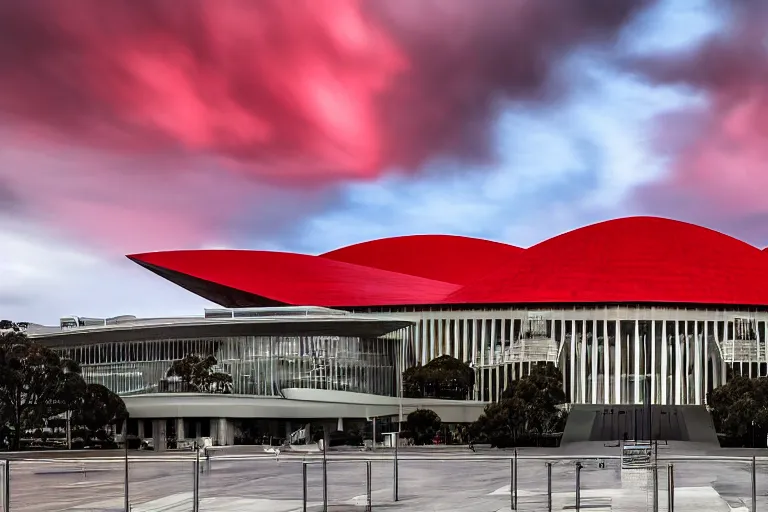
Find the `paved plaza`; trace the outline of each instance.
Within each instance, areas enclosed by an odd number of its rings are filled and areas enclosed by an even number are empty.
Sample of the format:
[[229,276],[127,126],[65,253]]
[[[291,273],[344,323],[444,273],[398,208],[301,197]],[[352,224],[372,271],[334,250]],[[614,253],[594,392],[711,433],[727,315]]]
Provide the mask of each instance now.
[[[512,455],[510,451],[480,450],[474,454],[467,449],[403,450],[399,466],[400,502],[392,502],[393,465],[390,452],[331,454],[328,460],[328,493],[329,511],[366,510],[366,459],[371,459],[373,510],[484,512],[510,510],[510,460],[489,458]],[[124,502],[124,462],[91,458],[79,460],[63,459],[12,461],[11,482],[11,512],[122,511]],[[246,453],[234,451],[217,452],[200,477],[200,510],[206,512],[300,512],[302,503],[302,454],[281,454],[279,460],[261,453]],[[676,511],[716,512],[749,511],[751,488],[749,463],[735,460],[697,461],[674,461]],[[130,458],[130,500],[133,512],[191,512],[195,459],[187,453],[182,461],[179,454],[162,456],[142,453]],[[651,511],[652,488],[647,471],[621,472],[618,460],[606,459],[602,468],[597,459],[584,459],[581,474],[581,504],[584,511]],[[525,457],[572,457],[590,452],[603,456],[617,455],[616,448],[589,446],[558,449],[521,449],[518,464],[518,511],[546,511],[547,499],[547,460],[532,460]],[[576,461],[553,458],[552,463],[553,511],[575,510]],[[322,510],[322,463],[316,457],[308,467],[308,511]],[[722,457],[746,456],[750,453],[718,449],[700,450],[661,448],[659,457],[686,456],[705,453]],[[768,509],[768,460],[758,462],[758,509]],[[662,462],[659,474],[660,511],[667,510],[667,462]]]

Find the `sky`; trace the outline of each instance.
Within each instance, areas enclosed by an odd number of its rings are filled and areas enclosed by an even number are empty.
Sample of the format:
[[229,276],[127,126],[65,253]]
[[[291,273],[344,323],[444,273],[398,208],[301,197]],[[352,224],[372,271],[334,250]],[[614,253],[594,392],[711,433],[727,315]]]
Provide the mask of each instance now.
[[68,0],[0,1],[0,285],[0,318],[54,324],[60,316],[195,315],[213,305],[131,263],[124,254],[168,249],[229,248],[296,251],[314,254],[373,238],[420,233],[446,233],[480,237],[525,247],[565,231],[605,219],[642,214],[670,217],[718,229],[760,247],[768,245],[768,6],[759,0],[477,0],[295,0],[289,4],[281,0],[187,0]]

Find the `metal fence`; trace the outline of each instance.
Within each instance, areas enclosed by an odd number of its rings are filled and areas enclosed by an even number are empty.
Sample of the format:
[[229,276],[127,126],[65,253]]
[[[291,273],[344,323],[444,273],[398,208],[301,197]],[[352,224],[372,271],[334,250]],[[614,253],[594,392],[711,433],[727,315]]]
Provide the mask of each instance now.
[[221,450],[209,458],[194,454],[153,455],[135,454],[129,457],[50,458],[29,458],[0,461],[0,492],[3,512],[86,511],[178,512],[238,511],[298,512],[381,509],[410,511],[452,509],[494,512],[502,508],[520,511],[564,510],[663,511],[768,510],[768,457],[659,456],[657,462],[648,468],[622,469],[620,456],[540,456],[514,452],[481,454],[410,452],[394,457],[392,453],[359,453],[303,456],[299,455],[229,454]]

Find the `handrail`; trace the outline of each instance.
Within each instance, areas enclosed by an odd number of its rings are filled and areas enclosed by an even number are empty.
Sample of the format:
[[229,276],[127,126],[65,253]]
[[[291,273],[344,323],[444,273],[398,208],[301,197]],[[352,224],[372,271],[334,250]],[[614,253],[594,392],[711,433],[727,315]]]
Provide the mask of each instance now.
[[[507,461],[513,457],[513,453],[501,455],[463,454],[428,455],[420,454],[408,455],[401,452],[398,456],[399,461]],[[95,464],[124,462],[126,457],[85,457],[81,458],[6,458],[13,464]],[[701,461],[721,461],[751,463],[753,458],[758,462],[768,462],[768,456],[677,455],[660,454],[655,460],[668,462]],[[540,455],[518,453],[517,458],[521,460],[536,461],[594,461],[623,460],[621,455]],[[390,461],[394,460],[394,454],[383,454],[377,455],[360,453],[360,455],[349,455],[327,454],[327,460],[337,462]],[[155,462],[195,462],[196,454],[182,455],[128,456],[130,463]],[[216,454],[210,460],[221,461],[245,461],[274,460],[274,454],[238,454],[224,455]],[[321,453],[314,454],[283,452],[279,458],[284,461],[310,463],[320,462],[324,459]]]

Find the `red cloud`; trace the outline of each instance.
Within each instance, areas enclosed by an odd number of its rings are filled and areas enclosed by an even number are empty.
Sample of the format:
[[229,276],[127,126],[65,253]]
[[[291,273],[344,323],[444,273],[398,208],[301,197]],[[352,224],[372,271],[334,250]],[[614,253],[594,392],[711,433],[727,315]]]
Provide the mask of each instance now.
[[[6,135],[0,147],[0,175],[14,194],[63,223],[96,225],[95,233],[107,232],[111,216],[139,240],[147,240],[142,249],[152,248],[143,227],[155,217],[153,238],[182,233],[180,243],[208,234],[263,199],[239,189],[225,173],[301,186],[375,177],[392,168],[416,169],[434,156],[481,160],[489,157],[489,132],[500,105],[508,99],[536,99],[552,91],[551,71],[561,57],[578,45],[609,41],[633,14],[652,0],[537,0],[532,2],[445,0],[259,0],[27,0],[0,4],[0,127]],[[146,200],[137,182],[153,187],[154,196],[183,194],[177,184],[205,172],[211,185],[180,201]],[[11,146],[56,160],[54,167],[41,166],[39,159],[4,155],[2,148]],[[55,183],[86,182],[88,193],[63,193],[50,179],[51,169],[58,169]]]
[[766,35],[768,23],[768,6],[761,2],[741,2],[733,6],[732,17],[724,30],[686,54],[644,59],[639,66],[643,73],[658,83],[687,85],[705,93],[708,104],[706,109],[680,113],[678,117],[684,119],[682,124],[665,123],[660,138],[666,141],[677,138],[676,128],[689,133],[682,142],[671,149],[672,172],[669,177],[640,194],[641,202],[657,210],[677,214],[683,213],[703,221],[713,215],[723,217],[751,217],[768,213],[764,192],[768,187],[768,50]]
[[487,129],[502,99],[539,95],[557,58],[580,43],[609,38],[644,1],[595,0],[516,2],[489,0],[480,4],[458,0],[435,2],[333,0],[262,0],[184,0],[111,0],[29,0],[0,4],[0,113],[19,130],[41,127],[73,143],[126,152],[187,152],[212,154],[236,160],[258,175],[325,175],[321,178],[368,177],[396,165],[416,166],[440,151],[460,156],[484,153],[488,146]]

